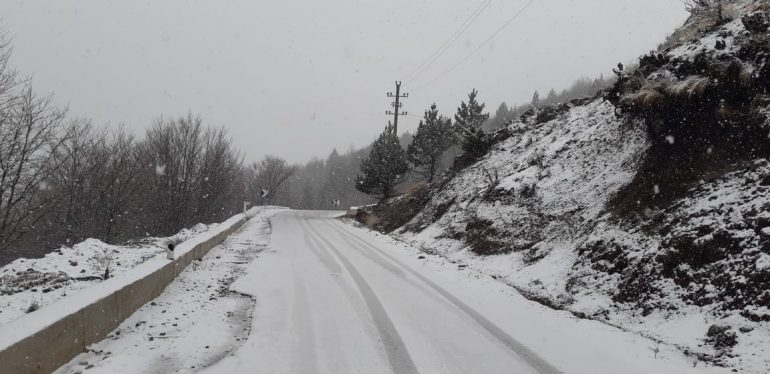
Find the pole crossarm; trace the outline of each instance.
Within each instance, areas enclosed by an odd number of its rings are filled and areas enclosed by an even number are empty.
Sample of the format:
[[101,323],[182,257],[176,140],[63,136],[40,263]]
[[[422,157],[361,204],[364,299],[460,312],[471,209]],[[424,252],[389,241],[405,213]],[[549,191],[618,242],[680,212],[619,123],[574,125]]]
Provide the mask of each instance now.
[[387,97],[396,99],[390,104],[395,110],[387,110],[385,113],[390,116],[391,115],[394,117],[393,122],[394,129],[394,133],[397,137],[398,131],[398,117],[401,115],[405,115],[409,114],[405,111],[402,111],[403,103],[401,100],[409,97],[408,93],[401,93],[401,89],[402,81],[396,81],[395,83],[396,87],[395,94],[392,92],[387,92]]

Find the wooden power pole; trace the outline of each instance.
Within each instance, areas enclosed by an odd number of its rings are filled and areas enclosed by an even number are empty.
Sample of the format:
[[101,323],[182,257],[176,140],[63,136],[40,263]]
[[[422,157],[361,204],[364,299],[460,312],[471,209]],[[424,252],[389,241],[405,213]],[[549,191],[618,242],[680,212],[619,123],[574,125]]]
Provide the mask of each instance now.
[[393,123],[394,129],[394,134],[398,137],[397,133],[398,125],[398,119],[399,115],[405,115],[408,113],[405,111],[400,111],[403,104],[401,101],[402,98],[407,98],[409,94],[401,94],[400,90],[401,86],[401,81],[396,81],[396,88],[395,95],[391,92],[387,92],[387,97],[391,98],[395,98],[395,101],[391,104],[394,109],[393,111],[387,110],[385,115],[393,115],[394,117]]

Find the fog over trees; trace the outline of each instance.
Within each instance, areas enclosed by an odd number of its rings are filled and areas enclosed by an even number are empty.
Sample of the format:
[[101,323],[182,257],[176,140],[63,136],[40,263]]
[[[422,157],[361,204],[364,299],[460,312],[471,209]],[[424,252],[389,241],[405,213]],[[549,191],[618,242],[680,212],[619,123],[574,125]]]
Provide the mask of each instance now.
[[300,209],[344,209],[349,206],[376,203],[379,198],[397,193],[413,182],[432,179],[452,166],[458,156],[483,152],[485,133],[502,127],[536,105],[549,105],[593,94],[612,82],[602,77],[593,80],[582,78],[560,93],[552,89],[545,98],[521,105],[500,104],[492,116],[481,113],[485,106],[476,100],[477,91],[471,93],[468,103],[462,102],[453,121],[434,106],[427,108],[415,134],[405,133],[398,138],[387,130],[372,145],[359,149],[351,148],[342,153],[335,149],[325,158],[316,158],[303,165],[291,165],[277,154],[258,161],[244,159],[224,127],[211,126],[193,112],[177,117],[159,117],[144,133],[136,134],[122,126],[99,126],[84,118],[70,116],[66,107],[55,106],[52,97],[36,93],[31,79],[24,78],[9,65],[11,45],[3,36],[0,48],[0,261],[16,257],[40,255],[59,245],[70,245],[91,237],[110,242],[124,242],[138,237],[171,235],[183,227],[220,221],[242,210],[245,200],[253,205],[274,204]]

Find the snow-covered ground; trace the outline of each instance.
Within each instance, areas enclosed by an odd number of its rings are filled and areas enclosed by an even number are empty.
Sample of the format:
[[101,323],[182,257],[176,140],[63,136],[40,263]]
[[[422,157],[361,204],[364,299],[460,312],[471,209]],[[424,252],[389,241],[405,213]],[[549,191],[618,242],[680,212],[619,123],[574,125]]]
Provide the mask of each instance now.
[[189,267],[156,300],[140,309],[109,336],[59,369],[56,373],[167,373],[172,372],[259,373],[501,373],[727,373],[731,370],[705,365],[671,346],[594,321],[576,318],[569,312],[554,310],[524,298],[518,292],[486,274],[440,256],[430,255],[394,239],[335,219],[335,212],[263,211],[197,263]]
[[89,239],[69,247],[62,247],[41,258],[33,259],[20,258],[0,268],[0,325],[8,323],[29,312],[86,289],[90,286],[102,282],[108,266],[110,277],[125,273],[138,265],[158,256],[165,256],[167,244],[182,242],[217,226],[217,224],[208,225],[198,224],[191,228],[182,230],[174,236],[163,238],[147,238],[134,244],[120,246],[108,244],[96,239]]
[[248,263],[257,258],[269,241],[270,229],[268,218],[283,209],[265,209],[260,211],[222,244],[214,248],[200,261],[193,262],[157,299],[141,308],[123,323],[104,340],[89,347],[88,352],[81,354],[59,369],[56,373],[151,373],[194,372],[221,359],[236,348],[249,334],[254,302],[250,297],[231,292],[229,288],[233,281],[243,275]]

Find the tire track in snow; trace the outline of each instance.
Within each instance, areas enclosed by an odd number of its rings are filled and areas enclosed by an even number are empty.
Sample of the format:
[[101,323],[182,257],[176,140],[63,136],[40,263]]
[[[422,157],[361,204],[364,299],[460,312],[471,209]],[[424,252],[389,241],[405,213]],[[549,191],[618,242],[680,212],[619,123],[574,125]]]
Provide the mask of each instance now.
[[352,247],[360,249],[363,254],[368,258],[382,267],[387,270],[399,277],[404,278],[407,276],[402,269],[396,265],[385,259],[375,252],[374,252],[367,248],[355,244],[353,240],[346,236],[342,236],[342,239]]
[[[345,235],[339,235],[342,240],[352,248],[362,253],[366,259],[376,264],[400,278],[413,287],[423,292],[426,296],[451,308],[455,305],[423,283],[408,276],[402,269],[402,268],[369,249],[355,242]],[[465,314],[461,311],[458,311],[458,313]]]
[[373,245],[362,239],[342,226],[342,224],[331,220],[324,220],[332,228],[342,234],[347,236],[361,244],[368,247],[387,258],[422,281],[444,297],[474,320],[513,352],[524,360],[529,365],[542,374],[556,374],[562,372],[543,359],[536,353],[518,341],[488,319],[453,295],[438,285],[415,270]]
[[370,311],[373,319],[381,338],[391,366],[395,374],[402,374],[419,373],[403,341],[379,299],[364,278],[346,257],[340,252],[329,242],[310,224],[310,220],[305,218],[306,224],[310,232],[312,232],[316,238],[326,245],[337,257],[354,280]]
[[304,237],[305,242],[307,245],[315,255],[331,273],[336,274],[341,274],[342,272],[341,266],[339,264],[329,253],[329,252],[322,248],[321,244],[306,231]]
[[[371,323],[371,314],[365,300],[361,297],[361,293],[353,282],[350,282],[347,277],[343,277],[343,272],[339,263],[334,257],[310,232],[307,215],[297,215],[303,218],[296,221],[305,234],[305,244],[311,246],[311,251],[318,251],[317,255],[326,258],[326,263],[322,262],[325,266],[332,263],[331,267],[326,267],[330,272],[329,274],[345,295],[351,306],[359,317],[363,327],[370,336],[379,336],[379,332],[374,324]],[[341,373],[350,372],[347,368],[344,360],[339,360],[335,362],[337,372]],[[381,353],[383,359],[387,361],[387,354],[383,349]],[[341,357],[347,352],[339,351]]]

